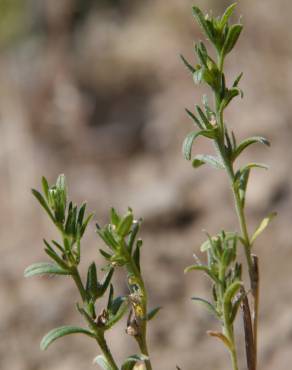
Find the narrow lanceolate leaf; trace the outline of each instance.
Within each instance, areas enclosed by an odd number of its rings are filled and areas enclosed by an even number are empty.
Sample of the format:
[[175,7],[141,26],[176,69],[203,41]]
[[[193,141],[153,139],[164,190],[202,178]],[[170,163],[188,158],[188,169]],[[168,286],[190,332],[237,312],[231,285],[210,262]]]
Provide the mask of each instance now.
[[86,292],[94,299],[96,298],[98,294],[98,290],[99,286],[97,279],[97,275],[96,266],[94,262],[88,267],[86,286]]
[[230,26],[225,42],[223,48],[224,53],[226,54],[230,52],[232,50],[236,43],[239,37],[243,27],[241,24],[235,24],[231,26]]
[[257,237],[264,231],[271,221],[277,214],[276,212],[273,212],[263,219],[253,235],[251,239],[251,244],[253,244]]
[[43,176],[42,179],[42,186],[43,192],[45,196],[46,200],[48,200],[49,186],[47,179]]
[[45,262],[43,263],[36,263],[31,265],[25,269],[24,273],[24,277],[28,277],[47,274],[51,275],[55,274],[60,275],[69,275],[72,273],[68,270],[66,270],[53,263],[49,263]]
[[241,72],[235,80],[232,86],[235,87],[237,87],[243,75],[243,72]]
[[233,3],[226,9],[222,17],[221,16],[220,25],[220,29],[223,30],[224,26],[227,24],[229,19],[232,15],[236,6],[237,6],[237,3]]
[[118,226],[118,225],[120,221],[120,217],[117,213],[115,209],[112,206],[111,211],[111,223],[116,226]]
[[133,221],[133,215],[132,213],[128,213],[120,222],[117,228],[117,234],[123,237],[127,235],[129,232],[131,228]]
[[240,155],[243,150],[244,150],[249,146],[255,143],[259,143],[263,144],[267,146],[270,146],[270,143],[266,138],[258,136],[254,136],[256,137],[251,137],[241,142],[234,152],[232,158],[234,160]]
[[96,357],[93,362],[94,364],[98,364],[99,365],[101,369],[106,370],[114,370],[112,366],[111,366],[107,360],[103,355],[100,355]]
[[153,319],[160,310],[163,307],[157,307],[153,309],[148,312],[147,317],[147,321],[149,321]]
[[132,370],[137,362],[144,361],[150,360],[148,359],[150,358],[142,354],[139,355],[133,355],[128,357],[123,364],[121,370]]
[[226,347],[230,350],[232,350],[232,346],[230,342],[227,337],[223,334],[219,332],[209,331],[207,331],[207,334],[213,337],[216,337],[222,341]]
[[186,160],[190,160],[191,159],[191,155],[192,147],[194,140],[199,136],[204,136],[208,138],[214,138],[214,132],[211,130],[203,130],[195,132],[196,131],[194,131],[188,134],[184,141],[183,146],[183,154]]
[[213,30],[208,22],[206,22],[205,17],[201,10],[198,7],[194,6],[193,7],[193,14],[199,24],[205,32],[208,38],[212,41],[214,38]]
[[53,222],[55,222],[55,219],[46,201],[42,195],[37,190],[33,189],[32,188],[32,193],[39,202],[44,209],[47,213]]
[[187,68],[192,74],[196,72],[196,69],[185,59],[183,55],[180,55],[180,57],[182,61]]
[[185,109],[186,112],[191,118],[199,128],[200,130],[201,128],[201,130],[205,128],[203,126],[197,117],[190,111],[187,109]]
[[208,308],[206,309],[217,318],[220,318],[218,314],[218,313],[213,305],[208,301],[204,299],[197,297],[192,297],[191,299],[200,303],[206,307],[204,308]]
[[224,169],[224,166],[220,159],[214,156],[210,155],[196,155],[192,162],[192,166],[195,168],[197,168],[205,164],[208,164],[213,167],[217,169]]
[[[128,309],[128,300],[124,297],[117,297],[113,302],[112,306],[110,310],[111,312],[110,317],[107,323],[106,322],[106,327],[107,331],[109,329],[119,321],[126,313]],[[113,315],[112,313],[113,311]]]
[[102,296],[106,291],[110,283],[111,279],[113,275],[114,269],[112,268],[110,268],[105,278],[103,283],[99,286],[98,293],[98,298]]
[[206,273],[211,279],[217,283],[220,283],[219,279],[216,277],[208,267],[209,266],[201,265],[191,265],[184,269],[184,273],[187,273],[191,271],[202,271]]
[[229,305],[234,297],[238,291],[242,286],[242,282],[240,281],[236,281],[230,285],[227,289],[224,294],[223,301],[224,301],[224,305]]
[[62,327],[56,328],[52,330],[47,334],[44,336],[40,344],[40,346],[42,350],[46,350],[50,344],[59,338],[72,334],[84,334],[93,337],[93,333],[92,333],[88,330],[79,327],[69,326],[64,326]]
[[255,168],[267,169],[266,170],[269,168],[267,165],[260,163],[249,163],[240,170],[242,172],[248,169]]

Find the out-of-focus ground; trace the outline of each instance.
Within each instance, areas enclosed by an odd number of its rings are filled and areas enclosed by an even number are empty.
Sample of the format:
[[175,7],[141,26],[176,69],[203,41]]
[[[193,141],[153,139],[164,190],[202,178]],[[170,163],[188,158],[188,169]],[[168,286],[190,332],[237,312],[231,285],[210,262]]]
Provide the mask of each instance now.
[[[208,296],[208,282],[199,274],[183,275],[183,268],[192,262],[192,256],[204,239],[203,229],[216,234],[221,228],[232,229],[237,227],[227,180],[223,173],[207,168],[195,171],[181,156],[181,145],[184,137],[192,128],[192,124],[184,112],[185,107],[191,108],[199,102],[204,89],[196,87],[177,56],[181,52],[191,60],[193,41],[203,36],[191,16],[191,0],[122,1],[58,0],[36,1],[0,0],[0,202],[1,206],[0,221],[0,370],[68,370],[93,369],[92,359],[99,351],[86,337],[72,336],[58,342],[43,353],[38,349],[42,334],[59,325],[81,322],[73,307],[77,297],[73,284],[66,278],[38,278],[23,280],[23,270],[27,265],[45,259],[41,239],[55,236],[55,231],[30,194],[30,187],[40,187],[40,175],[46,175],[52,184],[59,173],[65,173],[68,179],[71,197],[78,202],[86,199],[101,224],[107,221],[108,208],[114,204],[121,212],[131,205],[137,216],[144,218],[143,268],[152,306],[161,305],[164,311],[150,324],[149,338],[154,368],[160,370],[175,369],[176,363],[184,370],[212,369],[218,370],[230,368],[227,354],[221,344],[205,335],[205,330],[217,328],[217,323],[200,307],[189,301],[192,295]],[[233,103],[227,114],[227,120],[239,138],[261,134],[271,140],[272,148],[254,146],[245,153],[245,161],[267,162],[270,171],[253,171],[248,196],[249,229],[255,229],[260,219],[270,211],[277,210],[279,215],[267,232],[259,238],[255,251],[261,258],[260,370],[287,370],[291,362],[292,330],[291,160],[292,156],[292,59],[291,2],[287,0],[239,1],[236,17],[242,14],[245,28],[237,48],[229,57],[226,65],[229,81],[243,71],[242,87],[245,93],[244,99]],[[123,324],[109,336],[116,357],[121,360],[136,350],[131,338],[126,336]],[[103,265],[97,250],[102,244],[90,226],[84,247],[83,273],[89,261],[94,260]],[[199,0],[197,4],[218,13],[230,2]],[[209,152],[213,149],[200,139],[195,146],[195,153]]]

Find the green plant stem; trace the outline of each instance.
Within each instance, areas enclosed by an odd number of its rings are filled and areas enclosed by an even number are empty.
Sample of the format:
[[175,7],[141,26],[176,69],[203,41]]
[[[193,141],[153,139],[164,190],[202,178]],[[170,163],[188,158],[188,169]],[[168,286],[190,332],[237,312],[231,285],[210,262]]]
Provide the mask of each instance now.
[[82,299],[83,303],[87,303],[87,295],[83,284],[78,270],[77,267],[74,267],[72,273],[72,277],[74,281]]
[[102,334],[96,331],[96,338],[97,342],[102,350],[103,354],[107,360],[107,361],[110,365],[112,370],[119,370],[114,360],[110,350],[109,349],[103,333]]
[[[128,253],[128,262],[126,266],[128,271],[129,275],[133,275],[138,286],[140,291],[141,299],[141,306],[144,317],[140,320],[139,325],[140,332],[135,338],[137,342],[142,353],[148,357],[149,357],[149,353],[147,343],[147,321],[146,317],[147,313],[147,294],[142,276],[131,256]],[[152,370],[152,365],[150,359],[145,361],[146,370]]]
[[[253,328],[254,344],[255,360],[257,357],[257,326],[258,318],[259,296],[259,288],[257,276],[259,272],[255,273],[255,267],[251,252],[251,246],[244,209],[240,197],[239,191],[235,185],[235,176],[232,161],[227,157],[224,144],[225,127],[224,126],[223,112],[220,108],[220,97],[215,94],[216,110],[216,116],[221,135],[219,139],[215,141],[215,145],[223,163],[229,178],[235,202],[235,206],[241,231],[245,255],[248,267],[251,288],[254,301],[253,316]],[[218,55],[218,70],[223,74],[224,58],[222,55]]]
[[221,283],[219,287],[219,291],[220,301],[222,302],[223,318],[223,333],[227,338],[231,346],[229,348],[232,364],[233,370],[238,370],[237,355],[236,347],[234,337],[234,332],[233,323],[230,323],[229,316],[230,318],[230,313],[228,307],[224,307],[223,301],[224,299],[224,286],[223,286],[225,278],[225,270],[222,265],[220,269],[219,274],[219,279]]
[[[118,370],[118,367],[115,362],[105,339],[104,334],[104,333],[99,330],[95,329],[94,330],[96,340],[99,345],[101,349],[103,354],[107,360],[113,370]],[[86,292],[79,273],[77,266],[74,266],[72,270],[72,277],[77,287],[83,302],[87,307],[88,305],[88,300]],[[89,312],[88,308],[86,312]]]

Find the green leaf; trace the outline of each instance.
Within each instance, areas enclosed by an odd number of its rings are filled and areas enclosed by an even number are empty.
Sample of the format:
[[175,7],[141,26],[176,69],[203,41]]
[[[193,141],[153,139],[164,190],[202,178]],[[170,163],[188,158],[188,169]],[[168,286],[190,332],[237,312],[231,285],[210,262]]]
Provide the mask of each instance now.
[[232,15],[236,6],[237,6],[237,3],[233,3],[226,9],[222,17],[221,16],[220,25],[220,29],[223,30],[224,26],[227,24],[229,19]]
[[45,195],[46,200],[48,200],[49,189],[49,185],[47,180],[43,175],[42,180],[42,188]]
[[146,316],[147,321],[149,321],[153,319],[160,310],[163,307],[157,307],[151,310],[147,313],[147,318]]
[[104,229],[97,229],[97,232],[98,234],[105,243],[107,245],[112,249],[115,250],[119,247],[119,245],[112,235],[111,231],[110,231],[106,228],[102,228]]
[[86,291],[92,299],[96,299],[98,292],[99,285],[97,279],[97,275],[96,266],[94,262],[88,267],[86,286]]
[[250,168],[244,168],[244,169],[239,171],[239,175],[235,174],[238,176],[239,176],[235,183],[239,190],[239,194],[242,206],[243,207],[245,206],[245,202],[246,196],[247,185],[250,173]]
[[133,226],[129,236],[128,245],[128,247],[130,255],[132,254],[132,251],[135,240],[140,228],[140,223],[141,225],[142,220],[136,221],[135,219],[133,222]]
[[141,239],[139,239],[136,244],[136,248],[133,254],[133,259],[139,271],[140,271],[140,248],[141,248],[143,243]]
[[202,100],[206,113],[208,121],[211,121],[215,116],[215,112],[213,112],[209,105],[208,100],[208,99],[207,95],[203,95],[203,99]]
[[209,155],[199,155],[195,156],[192,162],[192,166],[195,168],[197,168],[205,164],[208,164],[213,167],[217,169],[224,169],[224,166],[220,159],[217,157],[216,157]]
[[65,270],[67,270],[68,267],[65,262],[54,250],[47,242],[47,241],[44,240],[45,245],[46,243],[45,253],[54,260],[57,264],[59,266]]
[[208,266],[203,265],[199,265],[197,264],[195,265],[191,265],[184,269],[184,273],[187,273],[191,271],[202,271],[206,273],[211,279],[217,283],[221,283],[220,282],[216,275],[210,270]]
[[50,274],[65,275],[69,275],[72,273],[68,270],[66,270],[53,263],[43,262],[45,263],[36,263],[31,265],[25,269],[24,273],[24,277],[29,277],[39,275]]
[[266,138],[258,136],[254,136],[256,137],[251,137],[247,139],[246,139],[240,143],[233,154],[232,159],[235,160],[242,152],[244,150],[249,146],[255,143],[260,143],[265,145],[269,147],[270,145],[270,143]]
[[111,279],[113,275],[114,269],[112,268],[110,268],[105,278],[103,283],[100,285],[99,285],[97,293],[98,293],[97,296],[99,299],[105,293],[110,283]]
[[86,207],[87,205],[85,201],[81,206],[78,213],[77,221],[78,225],[82,225],[83,223],[84,216]]
[[92,213],[88,215],[82,226],[80,230],[80,234],[81,238],[83,236],[86,229],[89,223],[93,217],[94,215],[94,213]]
[[190,111],[187,109],[185,109],[186,112],[196,124],[201,130],[205,128],[203,126],[197,117]]
[[225,40],[224,45],[222,50],[223,54],[227,54],[228,53],[232,50],[236,43],[239,37],[243,27],[241,24],[235,24],[231,26],[230,25],[227,36]]
[[220,318],[216,309],[210,302],[202,298],[198,297],[192,297],[191,299],[200,303],[204,305],[207,310],[217,318]]
[[232,86],[235,87],[237,87],[243,75],[243,72],[241,72],[235,80]]
[[209,39],[210,41],[214,41],[214,31],[211,26],[206,20],[203,13],[202,12],[198,7],[194,6],[193,5],[192,11],[193,9],[193,14],[199,24]]
[[135,354],[136,355],[129,356],[125,361],[122,366],[121,370],[132,370],[137,362],[144,361],[150,360],[149,359],[149,357],[142,354],[139,355]]
[[229,305],[234,297],[238,291],[242,286],[242,282],[240,281],[235,281],[228,287],[224,294],[223,300],[225,306]]
[[111,208],[111,224],[115,225],[117,227],[120,222],[120,216],[119,216],[114,208]]
[[190,160],[191,159],[191,155],[192,147],[194,140],[199,136],[203,136],[209,138],[215,138],[214,131],[210,130],[202,130],[196,132],[194,131],[188,134],[183,143],[183,154],[186,160]]
[[52,212],[51,211],[47,203],[41,194],[37,190],[33,189],[32,188],[32,193],[39,202],[44,209],[47,213],[53,222],[55,223],[55,219]]
[[276,212],[273,212],[268,215],[268,216],[263,219],[253,235],[251,239],[251,244],[253,244],[256,238],[264,231],[271,221],[277,214]]
[[120,222],[117,228],[117,234],[123,237],[125,237],[129,232],[133,223],[133,216],[132,212],[128,212],[128,213]]
[[233,347],[229,340],[223,333],[211,331],[207,331],[207,334],[213,337],[215,337],[221,340],[227,348],[231,351]]
[[114,370],[114,368],[112,367],[104,356],[105,355],[101,355],[97,356],[94,360],[93,363],[97,364],[104,370]]
[[126,297],[120,296],[122,297],[118,297],[111,301],[111,302],[108,308],[110,316],[109,319],[106,324],[106,330],[110,329],[110,328],[122,318],[127,311],[128,309],[128,300]]
[[193,74],[196,72],[196,69],[185,59],[183,55],[180,54],[180,57],[182,61],[189,71]]
[[94,337],[93,333],[85,329],[79,327],[69,326],[61,326],[63,327],[56,328],[52,330],[47,334],[44,336],[40,344],[40,346],[42,350],[46,350],[50,344],[56,340],[56,339],[72,334],[76,334],[78,333],[87,335],[91,337]]
[[199,68],[194,72],[193,76],[193,80],[195,84],[199,84],[201,83],[203,79],[204,69],[205,68],[201,67]]
[[112,256],[112,255],[108,253],[101,249],[99,249],[99,250],[101,254],[105,259],[110,260]]
[[223,111],[229,104],[234,98],[240,95],[242,96],[242,92],[239,88],[235,87],[228,90],[226,88],[225,92],[225,96],[220,105],[220,111]]
[[214,128],[210,122],[209,121],[207,117],[204,113],[200,107],[201,106],[196,105],[196,110],[201,119],[202,122],[207,129],[214,130]]

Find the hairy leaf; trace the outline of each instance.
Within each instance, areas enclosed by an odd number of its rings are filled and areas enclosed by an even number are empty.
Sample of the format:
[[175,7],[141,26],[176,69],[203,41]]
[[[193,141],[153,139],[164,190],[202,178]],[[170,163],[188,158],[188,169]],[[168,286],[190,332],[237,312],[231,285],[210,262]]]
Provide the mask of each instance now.
[[224,166],[220,159],[217,157],[216,157],[209,155],[196,155],[192,162],[192,166],[195,168],[197,168],[205,164],[208,164],[217,169],[224,169]]
[[104,356],[105,355],[99,355],[94,359],[93,363],[97,364],[104,370],[114,370],[107,360]]
[[196,72],[196,69],[185,59],[183,55],[180,54],[180,57],[182,61],[189,71],[193,74]]
[[236,6],[237,6],[237,3],[233,3],[226,9],[222,17],[221,16],[220,25],[221,30],[223,30],[224,26],[227,24],[229,19],[232,15]]
[[210,302],[202,298],[198,297],[192,297],[191,299],[200,303],[206,307],[209,312],[217,318],[220,318],[216,309]]
[[187,112],[187,113],[196,124],[201,130],[205,128],[204,127],[199,120],[192,112],[187,109],[184,110]]
[[254,136],[256,137],[251,137],[247,139],[246,139],[240,143],[233,154],[232,159],[235,160],[241,153],[244,150],[249,146],[255,143],[259,143],[263,144],[267,146],[270,146],[270,144],[268,140],[266,138],[258,136]]
[[232,50],[236,43],[239,37],[243,27],[241,24],[235,24],[231,26],[230,25],[227,36],[224,43],[223,49],[223,53],[226,54],[230,52]]
[[207,334],[213,337],[216,337],[222,341],[226,347],[230,350],[232,350],[232,345],[229,340],[223,333],[211,331],[207,331]]
[[192,147],[194,140],[199,136],[203,136],[209,138],[214,138],[214,132],[211,130],[203,130],[195,132],[196,131],[194,131],[188,134],[184,141],[183,146],[183,154],[186,160],[190,160],[191,159],[191,155]]
[[55,219],[52,212],[51,211],[47,203],[42,195],[37,190],[33,189],[32,188],[32,193],[39,202],[44,209],[47,213],[53,222],[55,223]]
[[55,274],[60,275],[69,275],[72,273],[68,270],[66,270],[53,263],[45,262],[43,263],[36,263],[31,265],[25,269],[24,273],[24,277],[28,277],[47,274],[51,275]]
[[121,370],[132,370],[137,362],[144,361],[150,360],[148,359],[150,358],[142,354],[139,355],[135,354],[136,355],[129,356],[125,361],[122,366]]
[[88,330],[79,327],[69,326],[61,326],[63,327],[56,328],[52,330],[47,334],[44,336],[41,342],[40,346],[42,350],[46,350],[50,344],[56,340],[56,339],[72,334],[84,334],[89,336],[92,337],[94,336],[93,333]]
[[157,307],[151,310],[147,313],[147,321],[149,321],[153,319],[155,317],[162,307]]
[[253,244],[256,238],[264,231],[271,221],[277,214],[276,212],[273,212],[268,215],[268,216],[263,219],[253,235],[251,239],[251,244]]

